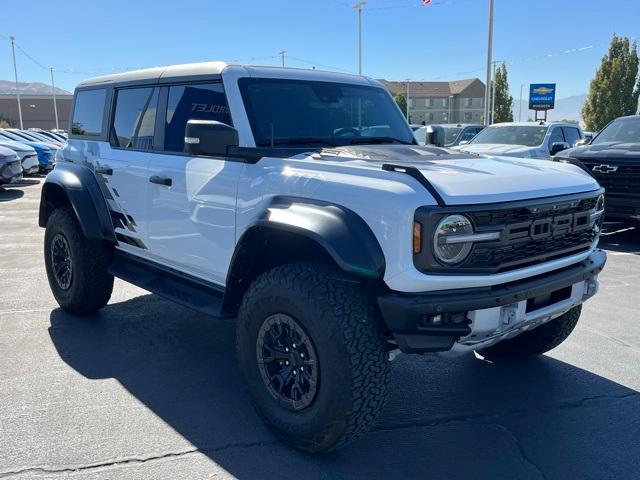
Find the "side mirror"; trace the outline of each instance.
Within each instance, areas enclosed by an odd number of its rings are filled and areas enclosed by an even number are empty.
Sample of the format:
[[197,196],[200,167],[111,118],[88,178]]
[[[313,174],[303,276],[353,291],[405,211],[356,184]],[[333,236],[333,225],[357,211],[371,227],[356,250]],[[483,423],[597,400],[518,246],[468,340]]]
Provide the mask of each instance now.
[[185,129],[185,151],[190,154],[194,155],[217,156],[226,156],[230,147],[237,147],[239,143],[238,131],[230,125],[216,121],[206,120],[192,120],[187,121]]
[[554,155],[560,152],[569,148],[570,148],[568,143],[564,142],[554,142],[551,147],[550,151],[550,155]]

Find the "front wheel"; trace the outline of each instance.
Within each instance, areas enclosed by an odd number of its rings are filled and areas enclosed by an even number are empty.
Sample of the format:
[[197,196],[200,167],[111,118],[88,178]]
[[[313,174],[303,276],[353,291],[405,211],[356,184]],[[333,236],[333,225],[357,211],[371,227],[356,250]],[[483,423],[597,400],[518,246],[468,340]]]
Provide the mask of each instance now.
[[578,305],[562,315],[530,331],[525,332],[511,339],[502,341],[493,346],[480,350],[479,353],[486,358],[494,360],[509,358],[518,358],[539,355],[544,353],[560,345],[563,341],[567,339],[575,327],[579,319],[582,306]]
[[112,257],[112,248],[105,243],[87,240],[82,233],[72,207],[64,207],[54,210],[47,221],[44,245],[44,259],[50,288],[58,304],[64,309],[75,314],[84,314],[93,313],[107,304],[112,292],[114,277],[107,270]]
[[375,420],[383,405],[388,375],[388,362],[380,322],[374,306],[357,283],[347,279],[338,271],[323,265],[307,264],[293,264],[278,267],[260,276],[250,287],[243,300],[238,317],[237,334],[238,356],[251,398],[258,412],[269,427],[280,439],[297,449],[309,452],[326,452],[342,446],[368,430]]

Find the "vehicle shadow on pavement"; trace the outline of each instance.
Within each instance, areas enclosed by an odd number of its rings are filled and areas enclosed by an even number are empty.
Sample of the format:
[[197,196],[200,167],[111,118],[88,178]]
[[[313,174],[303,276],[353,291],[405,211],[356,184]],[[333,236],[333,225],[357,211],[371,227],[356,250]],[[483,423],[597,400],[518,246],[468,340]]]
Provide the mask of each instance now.
[[[277,479],[344,478],[588,478],[640,478],[640,447],[638,420],[640,393],[580,368],[547,356],[505,365],[493,364],[472,357],[446,359],[434,356],[401,356],[393,362],[387,405],[373,431],[340,451],[320,456],[303,455],[282,445],[268,432],[252,408],[235,361],[233,320],[216,321],[166,301],[152,294],[109,305],[94,317],[76,317],[58,309],[50,314],[50,336],[62,360],[88,379],[116,379],[124,388],[199,450],[236,478]],[[114,406],[113,416],[118,416],[122,405]]]
[[17,189],[10,188],[12,189],[7,189],[0,186],[0,202],[5,202],[18,199],[24,196],[24,191]]
[[640,254],[640,222],[638,223],[616,223],[606,224],[601,235],[599,243],[599,247],[611,251],[626,253]]

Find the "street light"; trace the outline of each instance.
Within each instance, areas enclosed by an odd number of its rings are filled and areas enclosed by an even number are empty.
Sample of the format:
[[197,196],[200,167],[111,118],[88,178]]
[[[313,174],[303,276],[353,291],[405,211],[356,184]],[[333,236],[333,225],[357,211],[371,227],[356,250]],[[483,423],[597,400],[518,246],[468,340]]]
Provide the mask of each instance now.
[[357,9],[358,13],[358,74],[362,76],[362,12],[363,8],[367,5],[367,1],[362,1],[355,4],[353,8]]
[[410,83],[409,85],[410,79],[406,79],[406,83],[405,81],[406,87],[406,113],[407,122],[409,122],[409,101],[410,103],[409,94],[409,89]]
[[22,112],[21,110],[20,91],[19,87],[17,69],[15,53],[15,37],[10,35],[9,40],[11,45],[12,51],[14,71],[15,81],[15,85],[17,98],[20,129],[24,129],[23,122]]
[[489,125],[489,116],[490,112],[489,107],[489,90],[491,81],[492,69],[492,52],[493,30],[493,22],[494,0],[489,0],[489,12],[488,35],[487,60],[486,69],[486,75],[485,98],[484,97],[485,105],[485,110],[484,114],[485,118],[485,125]]
[[55,88],[54,77],[54,68],[50,67],[51,78],[51,82],[53,99],[54,108],[55,120],[56,130],[59,130],[58,114]]

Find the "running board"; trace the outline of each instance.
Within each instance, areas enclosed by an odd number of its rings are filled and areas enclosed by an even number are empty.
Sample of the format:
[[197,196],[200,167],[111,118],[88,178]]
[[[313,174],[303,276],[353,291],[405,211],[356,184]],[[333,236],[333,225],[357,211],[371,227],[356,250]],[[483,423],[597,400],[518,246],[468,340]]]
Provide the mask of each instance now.
[[221,287],[208,284],[198,279],[165,268],[154,263],[117,252],[116,258],[109,268],[109,272],[116,277],[172,301],[204,314],[219,318],[228,317],[228,315],[222,315],[221,310],[224,291]]

